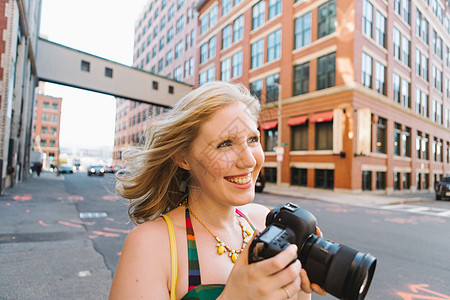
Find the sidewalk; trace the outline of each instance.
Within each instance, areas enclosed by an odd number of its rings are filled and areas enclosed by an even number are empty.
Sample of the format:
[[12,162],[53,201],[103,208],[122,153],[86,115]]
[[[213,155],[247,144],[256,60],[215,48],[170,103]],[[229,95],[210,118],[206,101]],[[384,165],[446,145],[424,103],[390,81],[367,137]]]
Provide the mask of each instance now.
[[[30,178],[12,188],[6,190],[0,199],[0,300],[21,299],[107,299],[112,279],[111,273],[106,267],[102,256],[94,249],[92,241],[87,237],[86,230],[80,219],[75,205],[65,191],[64,182],[64,176],[57,176],[56,173],[44,172],[38,178],[35,174]],[[71,220],[72,227],[59,220]],[[77,223],[81,225],[72,226]]]
[[315,189],[287,186],[282,186],[278,189],[275,184],[266,183],[264,190],[264,192],[272,194],[302,198],[306,199],[333,202],[352,205],[365,206],[369,205],[372,206],[379,206],[388,205],[409,203],[413,202],[430,201],[434,200],[434,193],[409,194],[396,194],[390,195],[380,194],[376,194],[368,192],[355,193],[344,191],[336,191],[320,189]]

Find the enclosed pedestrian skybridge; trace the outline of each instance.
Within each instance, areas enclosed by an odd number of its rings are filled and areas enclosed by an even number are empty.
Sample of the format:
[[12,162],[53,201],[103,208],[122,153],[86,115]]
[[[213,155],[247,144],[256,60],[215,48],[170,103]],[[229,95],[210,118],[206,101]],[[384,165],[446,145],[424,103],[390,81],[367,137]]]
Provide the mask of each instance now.
[[126,99],[169,107],[174,105],[183,95],[192,90],[191,86],[180,82],[148,72],[134,68],[87,53],[40,38],[38,44],[36,59],[37,73],[39,80],[106,94]]

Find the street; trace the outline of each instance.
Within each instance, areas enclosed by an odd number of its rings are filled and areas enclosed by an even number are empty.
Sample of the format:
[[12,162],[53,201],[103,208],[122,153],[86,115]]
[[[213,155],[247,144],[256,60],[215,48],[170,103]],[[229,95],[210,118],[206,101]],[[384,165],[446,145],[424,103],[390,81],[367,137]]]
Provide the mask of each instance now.
[[[62,174],[60,179],[52,172],[32,179],[10,190],[0,198],[0,288],[0,299],[106,299],[113,274],[119,258],[122,245],[127,234],[134,226],[128,219],[126,202],[115,194],[113,173],[102,177],[88,176],[84,173]],[[289,202],[296,203],[314,214],[325,238],[373,255],[377,258],[377,266],[372,284],[366,299],[431,299],[450,299],[450,251],[450,201],[426,201],[399,205],[367,206],[358,206],[315,200],[301,199],[265,193],[256,195],[256,202],[272,207]],[[47,250],[52,248],[54,255],[49,258],[45,254],[30,260],[34,252]],[[314,295],[313,299],[337,299],[331,296]],[[57,250],[62,250],[66,255],[59,257]]]

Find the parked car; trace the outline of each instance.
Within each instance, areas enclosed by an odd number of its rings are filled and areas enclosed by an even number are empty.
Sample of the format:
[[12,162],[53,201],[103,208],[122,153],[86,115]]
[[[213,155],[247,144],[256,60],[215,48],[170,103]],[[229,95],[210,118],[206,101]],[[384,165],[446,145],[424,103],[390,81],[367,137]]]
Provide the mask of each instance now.
[[264,191],[263,190],[265,186],[266,179],[264,175],[260,173],[259,174],[257,180],[255,184],[255,191],[260,193]]
[[443,178],[436,184],[435,193],[435,198],[436,200],[447,199],[445,198],[450,199],[450,176],[447,176]]
[[116,169],[115,166],[111,165],[107,165],[104,167],[105,173],[115,173]]
[[88,169],[87,173],[89,177],[90,176],[93,175],[104,176],[104,171],[105,173],[104,167],[100,165],[91,165]]
[[63,163],[58,166],[58,171],[56,172],[61,173],[73,173],[73,167],[71,165]]

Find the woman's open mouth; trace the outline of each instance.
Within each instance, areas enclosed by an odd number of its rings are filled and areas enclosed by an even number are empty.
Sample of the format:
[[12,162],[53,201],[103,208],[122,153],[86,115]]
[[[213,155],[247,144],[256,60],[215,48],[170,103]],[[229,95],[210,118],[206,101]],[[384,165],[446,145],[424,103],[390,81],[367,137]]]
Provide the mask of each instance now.
[[240,185],[245,185],[251,182],[252,180],[252,174],[251,172],[246,174],[241,175],[224,177],[226,180],[232,183]]

